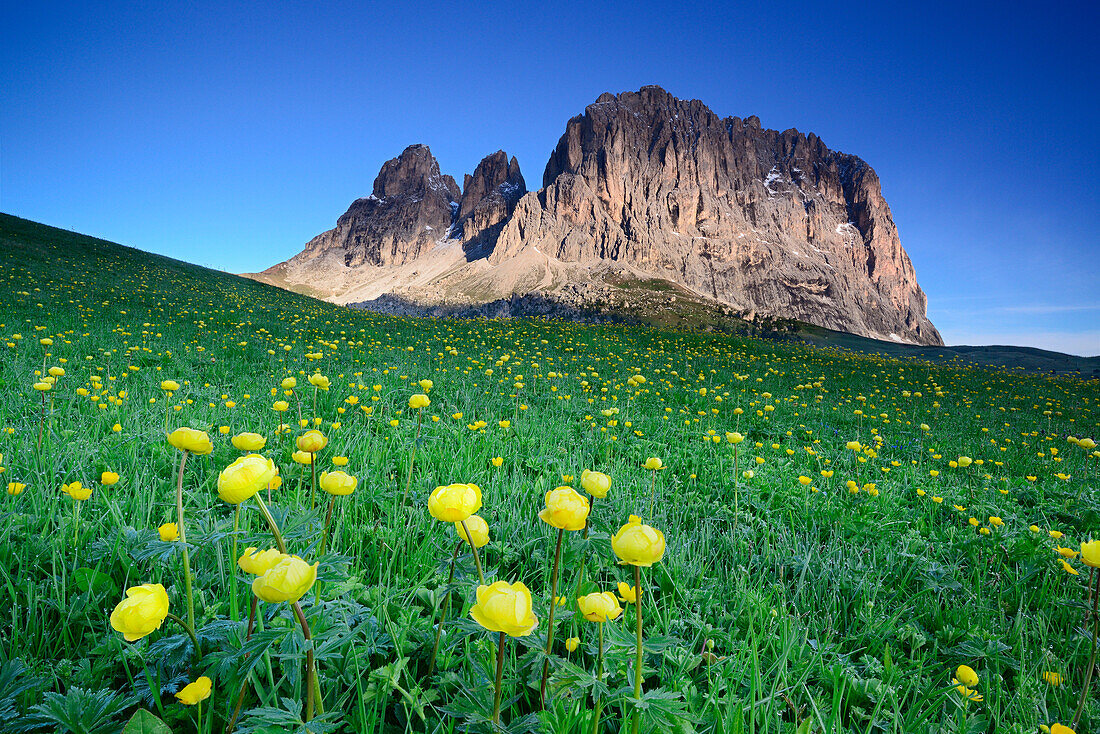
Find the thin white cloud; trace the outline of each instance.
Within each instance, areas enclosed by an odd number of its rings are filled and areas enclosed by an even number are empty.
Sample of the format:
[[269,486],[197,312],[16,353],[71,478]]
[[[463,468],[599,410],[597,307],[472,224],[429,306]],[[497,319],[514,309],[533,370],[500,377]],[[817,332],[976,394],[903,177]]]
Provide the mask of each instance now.
[[1100,356],[1100,330],[1095,330],[1076,332],[1053,331],[1015,332],[975,332],[962,329],[943,329],[941,333],[947,345],[1002,345],[1027,346],[1081,356]]

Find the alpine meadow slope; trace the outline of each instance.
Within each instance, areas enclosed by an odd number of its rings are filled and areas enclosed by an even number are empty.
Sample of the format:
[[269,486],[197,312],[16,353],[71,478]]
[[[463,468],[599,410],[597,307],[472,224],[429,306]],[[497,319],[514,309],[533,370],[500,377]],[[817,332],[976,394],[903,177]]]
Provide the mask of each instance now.
[[[468,732],[888,733],[1096,731],[1100,701],[1094,694],[1100,564],[1100,381],[864,355],[787,340],[558,320],[412,318],[346,308],[257,282],[0,214],[0,577],[0,730],[7,732]],[[474,231],[494,228],[508,198],[459,208]],[[474,192],[513,175],[500,155],[462,188]],[[420,159],[414,175],[440,186],[433,206],[451,206],[457,189]],[[400,222],[432,221],[432,212],[394,202],[384,215]],[[363,257],[409,257],[411,241]]]

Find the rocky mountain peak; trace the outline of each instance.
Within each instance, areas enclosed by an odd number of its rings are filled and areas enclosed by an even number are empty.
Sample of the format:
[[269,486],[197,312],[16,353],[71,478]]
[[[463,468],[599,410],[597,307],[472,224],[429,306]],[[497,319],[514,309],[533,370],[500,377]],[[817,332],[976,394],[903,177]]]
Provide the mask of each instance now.
[[517,161],[501,150],[485,157],[464,181],[462,192],[440,169],[426,146],[415,144],[381,167],[372,196],[355,201],[332,230],[314,238],[300,255],[260,275],[275,283],[308,286],[325,261],[334,301],[364,300],[395,291],[412,300],[481,303],[518,294],[578,292],[613,271],[617,282],[630,276],[646,282],[666,281],[742,315],[788,318],[875,338],[925,344],[943,343],[926,315],[926,298],[900,240],[876,172],[857,156],[830,150],[817,135],[764,128],[757,116],[721,118],[699,100],[681,100],[656,85],[618,94],[604,93],[568,122],[544,169],[541,190],[528,193]]
[[491,250],[504,223],[511,215],[517,202],[526,192],[525,182],[515,156],[510,159],[502,149],[482,159],[471,175],[466,175],[456,225],[456,231],[460,230],[465,250],[471,259],[479,257]]
[[415,144],[407,147],[399,156],[384,163],[373,184],[373,196],[383,199],[393,196],[423,197],[433,195],[444,197],[449,202],[456,201],[460,195],[457,185],[451,176],[441,174],[436,160],[427,145]]

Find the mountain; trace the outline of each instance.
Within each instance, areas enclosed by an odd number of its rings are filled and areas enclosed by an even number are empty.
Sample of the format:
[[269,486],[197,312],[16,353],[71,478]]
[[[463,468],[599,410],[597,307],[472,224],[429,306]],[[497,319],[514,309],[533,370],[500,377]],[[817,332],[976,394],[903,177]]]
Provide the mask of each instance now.
[[475,305],[519,295],[540,294],[540,302],[560,302],[573,306],[620,302],[629,311],[623,283],[665,281],[748,319],[783,317],[871,338],[938,346],[943,340],[926,316],[927,301],[900,239],[875,171],[859,157],[830,150],[815,134],[764,129],[757,118],[719,117],[698,100],[680,100],[659,87],[647,86],[636,92],[603,95],[570,121],[544,169],[541,189],[527,193],[518,163],[500,151],[485,158],[465,180],[461,195],[425,146],[411,146],[381,169],[371,197],[355,201],[333,229],[316,237],[293,259],[250,277],[342,303],[367,302],[388,294],[421,305]]

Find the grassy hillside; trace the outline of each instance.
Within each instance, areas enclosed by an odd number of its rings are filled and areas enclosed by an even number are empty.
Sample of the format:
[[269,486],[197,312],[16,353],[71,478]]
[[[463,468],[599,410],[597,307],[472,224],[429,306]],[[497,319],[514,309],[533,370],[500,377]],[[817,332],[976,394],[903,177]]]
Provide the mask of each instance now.
[[[1100,526],[1100,454],[1085,437],[1100,438],[1100,382],[948,365],[724,334],[554,322],[414,319],[343,309],[262,284],[0,215],[0,463],[6,493],[0,506],[0,723],[0,731],[119,731],[131,717],[157,717],[176,731],[321,732],[632,731],[673,732],[1031,732],[1079,717],[1078,732],[1100,727],[1100,701],[1084,693],[1096,625],[1086,610],[1100,546],[1081,547]],[[529,588],[533,629],[523,602],[497,604],[479,589],[479,575]],[[624,610],[603,625],[585,619],[576,598],[608,590]],[[474,554],[446,515],[483,518],[489,539]],[[165,439],[180,426],[206,432],[211,442],[185,454]],[[212,683],[209,699],[187,706],[174,695],[203,677]],[[588,495],[583,470],[610,475],[607,497]],[[338,469],[357,478],[352,494],[328,494]],[[256,559],[237,564],[247,548],[276,549],[270,571]],[[250,473],[225,470],[255,441]],[[437,487],[457,483],[457,501],[428,501]],[[497,682],[502,693],[499,726],[492,725]]]

